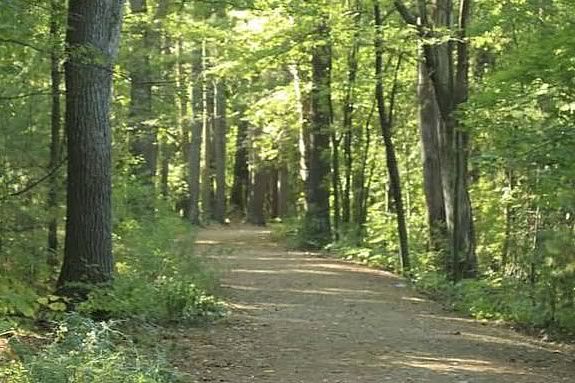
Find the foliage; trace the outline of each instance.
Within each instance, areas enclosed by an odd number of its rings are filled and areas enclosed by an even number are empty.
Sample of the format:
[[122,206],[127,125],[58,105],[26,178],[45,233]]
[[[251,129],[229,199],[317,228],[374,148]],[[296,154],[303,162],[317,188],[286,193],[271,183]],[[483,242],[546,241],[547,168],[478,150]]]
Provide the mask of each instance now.
[[154,216],[144,220],[139,220],[130,215],[131,207],[123,204],[129,204],[137,186],[129,186],[124,199],[118,194],[117,199],[117,210],[124,213],[118,215],[115,234],[116,278],[110,289],[99,289],[92,292],[89,299],[78,307],[81,312],[108,316],[112,318],[137,318],[150,321],[179,322],[190,322],[204,318],[216,317],[223,314],[223,306],[211,295],[215,292],[217,280],[216,275],[201,259],[192,253],[195,239],[194,230],[162,206],[162,202],[157,201],[159,208]]
[[127,336],[118,331],[115,324],[110,322],[95,322],[75,314],[66,316],[52,335],[50,343],[37,349],[31,348],[24,343],[16,343],[11,346],[17,351],[19,359],[0,367],[0,380],[15,383],[145,383],[160,383],[177,382],[177,377],[160,356],[150,359],[141,355]]

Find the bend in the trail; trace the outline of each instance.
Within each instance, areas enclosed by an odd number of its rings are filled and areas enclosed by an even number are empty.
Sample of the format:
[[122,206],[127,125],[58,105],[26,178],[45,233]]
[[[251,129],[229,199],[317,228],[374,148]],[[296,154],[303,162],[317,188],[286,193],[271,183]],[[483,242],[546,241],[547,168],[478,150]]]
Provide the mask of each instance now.
[[243,226],[227,228],[214,228],[202,231],[197,242],[200,253],[225,269],[223,281],[224,295],[233,309],[229,318],[215,325],[191,330],[176,341],[181,368],[191,373],[195,382],[354,383],[358,382],[546,383],[575,382],[574,350],[570,347],[546,344],[493,325],[487,325],[453,315],[441,309],[440,305],[422,298],[391,274],[310,254],[289,251],[271,241],[269,232],[264,229]]

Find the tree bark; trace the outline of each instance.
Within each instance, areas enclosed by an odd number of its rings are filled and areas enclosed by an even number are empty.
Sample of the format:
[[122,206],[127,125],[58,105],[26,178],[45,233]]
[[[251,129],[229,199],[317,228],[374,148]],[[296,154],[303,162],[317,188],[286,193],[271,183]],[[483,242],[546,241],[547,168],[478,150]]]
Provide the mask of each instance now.
[[237,126],[237,131],[234,168],[234,179],[230,199],[231,204],[235,210],[245,214],[247,205],[248,193],[250,181],[250,177],[248,161],[248,147],[249,143],[248,136],[249,123],[241,114]]
[[[418,88],[419,110],[419,125],[422,147],[424,190],[426,200],[429,234],[429,246],[431,250],[439,252],[446,249],[449,242],[447,231],[441,172],[441,164],[438,133],[442,122],[436,102],[433,87],[429,79],[425,65],[420,63],[419,67]],[[441,261],[441,266],[445,265],[445,259]]]
[[258,136],[262,133],[260,128],[253,127],[249,133],[249,147],[252,149],[249,151],[250,161],[249,171],[250,173],[250,179],[248,205],[247,214],[247,222],[254,225],[263,226],[266,224],[265,213],[265,200],[267,185],[267,176],[265,167],[261,160],[259,153],[253,148],[253,144]]
[[[389,176],[389,180],[394,202],[395,211],[397,219],[397,227],[400,245],[400,262],[402,273],[407,274],[410,270],[410,263],[407,231],[402,196],[401,184],[395,149],[392,138],[392,128],[389,123],[391,119],[386,113],[384,94],[383,71],[383,24],[381,16],[379,1],[374,4],[374,13],[376,33],[375,42],[375,67],[376,89],[375,91],[379,115],[379,120],[386,152],[386,159]],[[389,115],[392,116],[392,109]],[[393,108],[392,104],[389,109]]]
[[86,287],[80,288],[71,284],[78,283],[94,285],[111,282],[113,275],[111,201],[111,129],[109,115],[113,64],[117,55],[122,20],[123,0],[70,0],[68,12],[68,29],[66,37],[68,60],[65,66],[66,98],[66,128],[68,147],[67,217],[64,261],[57,285],[63,293],[70,295],[79,294],[84,297]]
[[226,206],[226,149],[227,131],[226,108],[226,102],[225,83],[221,79],[217,81],[215,88],[215,105],[214,138],[215,184],[214,218],[219,224],[225,224]]
[[318,43],[312,48],[312,80],[310,122],[309,169],[306,192],[307,209],[304,220],[303,231],[307,244],[312,247],[322,247],[331,241],[330,205],[329,200],[330,196],[329,185],[330,161],[331,95],[331,69],[332,57],[330,37],[330,32],[326,16],[322,15],[316,31]]
[[[460,6],[456,48],[457,60],[454,65],[454,43],[450,41],[435,45],[423,44],[424,62],[432,85],[441,119],[439,126],[439,144],[442,185],[447,229],[450,247],[445,250],[451,255],[445,265],[445,269],[451,280],[477,276],[477,259],[475,251],[475,240],[472,211],[468,188],[468,157],[469,139],[468,134],[460,129],[457,113],[458,107],[467,100],[469,63],[468,53],[467,28],[470,12],[470,0],[461,0]],[[401,0],[394,0],[395,6],[406,22],[414,26],[422,38],[436,37],[437,33],[434,27],[444,28],[454,33],[453,18],[453,5],[451,0],[434,0],[432,22],[427,16],[426,6],[420,7],[420,17],[415,17]]]

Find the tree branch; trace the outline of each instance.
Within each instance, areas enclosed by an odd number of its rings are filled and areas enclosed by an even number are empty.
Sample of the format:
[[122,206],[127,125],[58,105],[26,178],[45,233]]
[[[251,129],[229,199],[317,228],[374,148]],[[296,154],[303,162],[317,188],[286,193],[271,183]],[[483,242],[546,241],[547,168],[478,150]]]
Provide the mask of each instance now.
[[9,193],[1,198],[0,197],[0,201],[4,201],[10,198],[19,196],[26,193],[42,183],[43,182],[53,177],[61,168],[67,161],[67,158],[64,158],[59,164],[51,169],[47,174],[40,178],[30,183],[25,187],[17,192]]

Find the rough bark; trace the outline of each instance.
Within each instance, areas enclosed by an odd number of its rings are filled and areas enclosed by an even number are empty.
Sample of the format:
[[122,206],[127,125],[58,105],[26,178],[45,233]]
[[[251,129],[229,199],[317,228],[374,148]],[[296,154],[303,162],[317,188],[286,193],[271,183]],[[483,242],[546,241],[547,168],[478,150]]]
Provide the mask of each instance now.
[[[429,248],[440,253],[445,250],[449,241],[447,233],[445,210],[445,205],[442,186],[440,152],[439,147],[439,129],[442,122],[435,98],[433,87],[428,76],[426,66],[420,63],[419,68],[418,88],[419,110],[419,125],[422,147],[422,152],[424,187],[424,192],[426,200],[429,234]],[[444,259],[441,264],[446,264]]]
[[109,115],[113,63],[117,55],[122,18],[123,0],[70,0],[68,12],[68,29],[66,37],[68,60],[65,66],[66,98],[66,127],[68,151],[67,217],[64,261],[58,282],[61,291],[70,295],[84,291],[71,283],[98,284],[111,282],[113,269],[111,203],[111,129]]
[[303,233],[309,246],[321,247],[331,241],[330,205],[329,201],[330,195],[329,184],[330,162],[331,94],[331,53],[330,33],[325,14],[317,27],[317,40],[321,42],[312,48],[312,79],[311,102],[309,133],[310,137],[309,152],[309,168],[306,192],[307,211],[304,218]]
[[[375,92],[379,115],[379,120],[386,152],[386,160],[389,176],[390,186],[392,193],[397,221],[397,227],[400,245],[400,262],[402,273],[409,273],[410,269],[410,263],[408,243],[407,228],[403,204],[401,183],[395,150],[392,137],[392,129],[390,122],[392,113],[387,115],[384,96],[383,49],[383,25],[379,2],[374,3],[374,13],[376,33],[375,42],[375,70],[376,88]],[[394,107],[391,104],[390,109]]]
[[[454,28],[453,17],[453,5],[451,0],[434,0],[432,9],[433,13],[430,21],[425,7],[420,7],[419,18],[414,16],[401,0],[395,0],[394,4],[406,22],[416,27],[421,37],[426,38],[434,37],[437,33],[436,28],[444,28],[457,36],[457,43],[450,41],[435,45],[423,44],[424,62],[435,94],[435,98],[442,121],[439,125],[439,144],[442,185],[449,245],[445,251],[451,255],[445,266],[445,270],[452,280],[475,276],[477,272],[477,263],[472,212],[468,189],[468,157],[469,139],[468,134],[460,129],[457,113],[458,107],[467,100],[469,63],[466,33],[470,10],[470,0],[461,0],[460,5],[458,27]],[[458,58],[454,64],[454,50]]]

